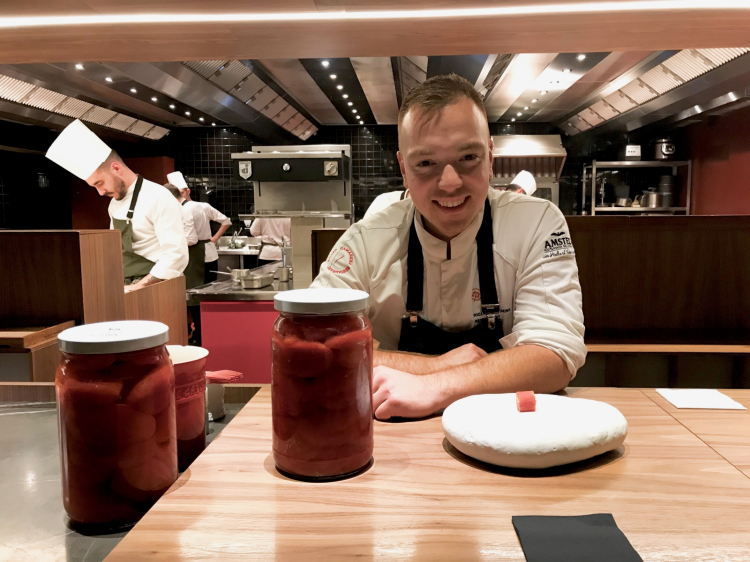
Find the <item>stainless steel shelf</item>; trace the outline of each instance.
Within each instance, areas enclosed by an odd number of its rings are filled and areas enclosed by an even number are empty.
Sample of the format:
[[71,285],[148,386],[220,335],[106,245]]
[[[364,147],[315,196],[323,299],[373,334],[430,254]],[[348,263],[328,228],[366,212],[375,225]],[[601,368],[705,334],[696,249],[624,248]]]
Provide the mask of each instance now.
[[[649,168],[668,167],[687,166],[689,162],[687,161],[595,161],[596,168]],[[587,165],[586,168],[591,168],[591,165]]]

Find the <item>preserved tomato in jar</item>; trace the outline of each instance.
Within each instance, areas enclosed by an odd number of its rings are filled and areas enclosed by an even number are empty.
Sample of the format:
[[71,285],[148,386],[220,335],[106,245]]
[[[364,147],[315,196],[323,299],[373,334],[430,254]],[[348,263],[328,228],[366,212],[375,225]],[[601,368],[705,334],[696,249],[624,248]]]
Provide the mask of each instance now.
[[60,332],[58,339],[62,357],[56,373],[55,387],[57,396],[63,503],[72,526],[107,529],[126,527],[137,522],[177,479],[177,447],[175,417],[174,372],[165,344],[168,339],[168,328],[162,323],[146,321],[118,321],[83,325]]
[[369,296],[365,292],[347,289],[305,289],[281,292],[275,296],[275,307],[280,313],[272,331],[272,409],[274,458],[278,470],[292,477],[305,480],[334,480],[350,477],[367,469],[371,463],[373,448],[372,377],[372,327],[365,313]]

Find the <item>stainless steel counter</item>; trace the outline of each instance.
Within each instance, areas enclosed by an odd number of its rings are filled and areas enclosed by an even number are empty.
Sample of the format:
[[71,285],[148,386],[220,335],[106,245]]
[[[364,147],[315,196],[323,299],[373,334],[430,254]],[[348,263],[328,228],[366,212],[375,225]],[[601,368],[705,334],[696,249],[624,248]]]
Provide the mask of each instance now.
[[[282,283],[276,278],[272,285],[257,289],[244,289],[233,284],[230,278],[225,279],[187,290],[188,305],[193,306],[205,301],[273,301],[275,295],[279,292],[294,289],[293,280]],[[282,263],[278,261],[253,269],[252,272],[263,273],[274,272]]]
[[[128,532],[86,536],[71,530],[66,525],[66,517],[62,502],[61,474],[59,461],[56,405],[52,403],[0,404],[0,495],[3,501],[3,508],[0,512],[0,560],[19,562],[101,562]],[[243,404],[226,405],[228,415],[218,422],[210,422],[207,443],[211,442],[239,411]]]

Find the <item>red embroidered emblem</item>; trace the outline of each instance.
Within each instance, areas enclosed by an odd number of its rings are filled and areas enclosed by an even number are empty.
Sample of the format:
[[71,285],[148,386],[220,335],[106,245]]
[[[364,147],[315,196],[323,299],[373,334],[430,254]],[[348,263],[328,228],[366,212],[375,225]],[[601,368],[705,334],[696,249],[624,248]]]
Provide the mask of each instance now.
[[331,272],[339,274],[345,274],[350,270],[354,257],[353,252],[348,248],[342,245],[341,247],[333,251],[329,257],[327,268]]
[[480,289],[476,288],[475,287],[472,291],[472,300],[475,301],[479,301],[481,298]]

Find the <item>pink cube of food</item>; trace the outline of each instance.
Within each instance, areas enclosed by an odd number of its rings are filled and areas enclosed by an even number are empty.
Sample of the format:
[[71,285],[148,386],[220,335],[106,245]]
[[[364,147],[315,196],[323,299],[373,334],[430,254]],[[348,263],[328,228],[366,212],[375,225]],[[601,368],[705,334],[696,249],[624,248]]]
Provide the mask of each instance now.
[[517,407],[519,412],[531,412],[535,411],[536,407],[536,402],[535,395],[533,391],[521,391],[516,393],[516,397]]

